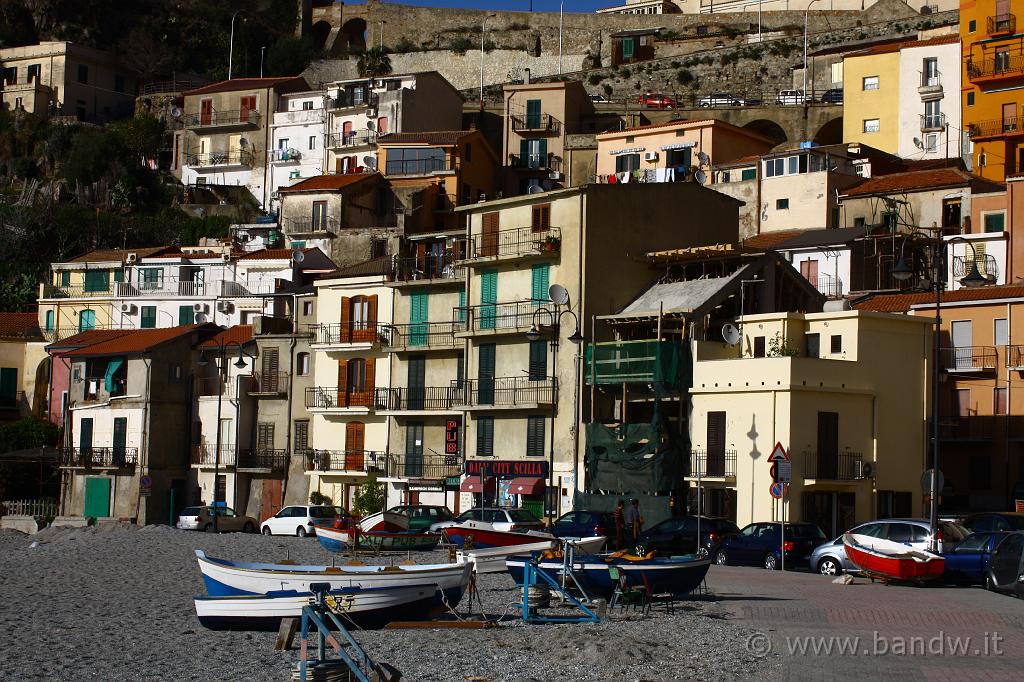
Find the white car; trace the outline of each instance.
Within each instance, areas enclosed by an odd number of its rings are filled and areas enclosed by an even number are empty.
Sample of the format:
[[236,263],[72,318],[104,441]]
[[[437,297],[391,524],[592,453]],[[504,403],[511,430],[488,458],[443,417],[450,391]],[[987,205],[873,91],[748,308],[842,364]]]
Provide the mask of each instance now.
[[698,106],[706,108],[709,107],[734,106],[744,106],[744,101],[727,93],[714,93],[698,99]]
[[348,514],[342,507],[321,505],[291,505],[283,508],[275,515],[265,520],[260,526],[261,533],[265,535],[290,535],[302,537],[315,534],[316,527],[331,527],[339,517],[343,521],[347,520]]
[[779,91],[776,100],[776,104],[783,105],[801,105],[807,103],[812,102],[813,98],[806,96],[803,90],[796,89],[794,90],[785,90]]
[[448,527],[458,525],[467,521],[481,521],[492,525],[495,531],[510,532],[516,530],[540,530],[544,528],[544,523],[531,512],[525,509],[515,508],[473,508],[461,514],[453,520],[437,523],[430,526],[430,532],[437,532]]

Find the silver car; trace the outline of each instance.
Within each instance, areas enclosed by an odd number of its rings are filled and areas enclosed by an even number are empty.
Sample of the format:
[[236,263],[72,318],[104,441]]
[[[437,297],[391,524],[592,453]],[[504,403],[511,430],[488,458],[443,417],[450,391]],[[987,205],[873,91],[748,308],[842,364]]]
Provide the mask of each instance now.
[[[928,520],[909,518],[905,519],[887,519],[865,523],[853,528],[848,532],[880,538],[902,543],[914,548],[927,550],[930,546],[930,525]],[[817,547],[809,557],[810,569],[825,575],[837,575],[848,570],[856,570],[856,566],[847,558],[842,535],[833,540]],[[970,533],[958,523],[947,521],[939,521],[939,549],[940,553],[963,540]]]
[[[197,506],[185,508],[180,514],[176,525],[177,529],[213,532],[215,527],[221,532],[234,532],[239,531],[249,533],[255,532],[257,527],[256,519],[243,515],[239,515],[229,507]],[[215,525],[213,516],[217,517]]]

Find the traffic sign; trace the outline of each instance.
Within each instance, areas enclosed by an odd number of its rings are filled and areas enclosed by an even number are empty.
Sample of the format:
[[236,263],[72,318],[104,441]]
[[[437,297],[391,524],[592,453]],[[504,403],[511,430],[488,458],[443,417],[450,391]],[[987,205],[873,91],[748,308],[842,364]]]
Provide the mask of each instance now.
[[770,487],[770,493],[773,498],[777,499],[781,499],[787,495],[789,487],[787,483],[779,482],[773,482]]
[[142,496],[150,496],[152,491],[152,477],[148,475],[142,475],[139,480],[139,488],[140,486],[139,495]]
[[776,444],[767,461],[771,463],[782,461],[789,461],[790,459],[785,449],[780,442]]
[[778,461],[775,466],[776,478],[775,480],[782,483],[788,484],[792,482],[792,461]]
[[[922,491],[926,494],[930,494],[933,489],[933,476],[937,470],[934,469],[929,469],[924,471],[920,480]],[[934,488],[941,494],[944,487],[944,477],[941,471],[937,472],[938,477],[937,484]]]

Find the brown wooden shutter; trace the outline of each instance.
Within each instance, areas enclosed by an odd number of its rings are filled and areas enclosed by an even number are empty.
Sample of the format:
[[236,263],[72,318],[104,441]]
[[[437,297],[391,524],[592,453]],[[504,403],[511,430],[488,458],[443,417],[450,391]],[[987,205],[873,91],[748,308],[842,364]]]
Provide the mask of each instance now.
[[347,389],[348,381],[347,362],[344,358],[340,358],[338,364],[337,407],[347,406],[347,399],[348,393]]
[[372,395],[374,391],[375,379],[375,358],[369,358],[365,360],[365,389],[368,394]]
[[497,255],[498,248],[499,214],[498,212],[483,213],[482,220],[482,233],[480,241],[480,248],[479,255],[484,256],[492,256]]
[[350,297],[342,297],[341,302],[341,308],[339,340],[344,343],[349,341],[351,337],[351,301]]
[[551,208],[550,204],[545,204],[541,205],[536,205],[532,207],[532,216],[531,225],[532,231],[536,232],[548,230],[550,226],[550,212]]
[[368,297],[367,316],[367,326],[371,340],[375,339],[378,307],[378,295],[374,294]]
[[416,269],[422,272],[426,272],[427,268],[426,257],[427,252],[425,243],[421,242],[416,244]]

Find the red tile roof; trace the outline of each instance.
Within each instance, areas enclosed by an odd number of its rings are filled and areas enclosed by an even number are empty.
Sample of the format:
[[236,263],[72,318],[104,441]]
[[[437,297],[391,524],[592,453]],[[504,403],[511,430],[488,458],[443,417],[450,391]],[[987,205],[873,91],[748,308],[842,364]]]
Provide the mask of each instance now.
[[[879,312],[908,312],[913,305],[934,305],[935,299],[934,294],[929,292],[901,294],[879,294],[853,304],[854,309]],[[952,291],[942,292],[942,305],[954,305],[961,302],[965,302],[1019,298],[1024,299],[1024,285],[1000,285],[969,289],[965,288]]]
[[379,173],[359,173],[315,176],[304,180],[288,187],[282,187],[278,190],[283,193],[310,191],[337,191],[371,178],[380,178]]
[[180,253],[178,247],[168,246],[161,246],[157,247],[128,248],[124,249],[97,249],[86,253],[71,259],[66,262],[97,262],[122,261],[128,253],[135,253],[140,258],[166,255]]
[[960,38],[959,34],[955,33],[954,34],[944,35],[922,40],[915,40],[903,41],[878,45],[850,53],[845,56],[849,57],[864,56],[890,53],[905,49],[953,43],[959,42]]
[[250,325],[237,325],[221,331],[209,339],[199,344],[198,348],[216,348],[222,345],[227,346],[237,346],[250,340],[253,338],[253,327]]
[[72,350],[64,354],[71,357],[80,356],[109,355],[123,355],[136,354],[149,350],[174,339],[190,334],[200,326],[194,325],[183,325],[169,328],[149,329],[119,330],[118,336],[85,347]]
[[741,246],[746,249],[768,250],[787,241],[793,237],[801,234],[805,230],[795,229],[785,230],[761,233],[748,238],[741,242]]
[[55,348],[83,347],[92,345],[120,337],[126,330],[104,329],[94,329],[92,330],[87,330],[53,343],[48,347]]
[[378,138],[378,145],[397,143],[418,143],[439,146],[453,146],[464,137],[478,133],[474,130],[461,130],[455,131],[411,132],[389,134]]
[[609,131],[598,133],[596,137],[608,136],[622,133],[641,132],[663,128],[682,125],[692,126],[703,125],[711,126],[728,127],[751,137],[762,139],[770,142],[770,139],[751,130],[740,127],[722,120],[714,119],[675,119],[667,122],[643,125],[625,128],[621,130]]
[[297,89],[308,89],[308,84],[304,79],[298,76],[288,77],[248,78],[238,78],[217,82],[184,92],[184,96],[198,95],[225,92],[274,88],[284,84],[293,85]]
[[982,179],[954,168],[939,168],[941,169],[922,170],[891,174],[872,177],[857,185],[841,192],[842,196],[853,197],[890,194],[904,192],[909,192],[957,186],[965,186]]
[[36,313],[5,312],[0,312],[0,338],[41,338],[38,322],[38,317]]

